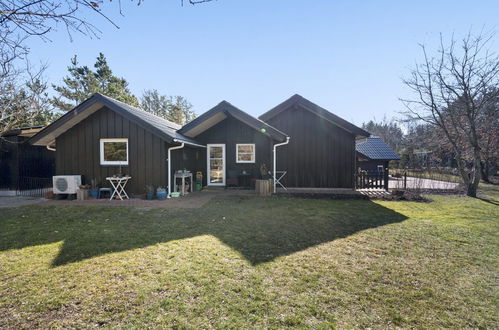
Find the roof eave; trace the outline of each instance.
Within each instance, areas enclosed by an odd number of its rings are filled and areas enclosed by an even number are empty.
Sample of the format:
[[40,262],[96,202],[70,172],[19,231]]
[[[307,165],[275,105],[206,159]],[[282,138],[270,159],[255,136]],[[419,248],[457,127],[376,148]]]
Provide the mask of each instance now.
[[[285,110],[295,105],[299,105],[303,107],[309,111],[327,120],[336,126],[354,135],[358,138],[365,137],[369,137],[370,133],[362,129],[332,113],[326,109],[310,101],[298,94],[296,94],[291,97],[280,104],[271,109],[260,116],[259,115],[259,119],[263,121],[267,121],[276,116]],[[327,118],[327,115],[334,117],[332,118]],[[338,122],[340,121],[345,123]]]
[[[87,116],[81,119],[65,130],[69,129],[103,107],[106,107],[112,110],[154,134],[169,143],[173,143],[177,136],[168,134],[152,125],[145,120],[124,109],[101,94],[95,93],[89,98],[71,110],[66,113],[51,124],[47,126],[28,140],[30,144],[43,146],[48,145],[52,146],[55,145],[55,139],[62,133],[60,132],[50,139],[46,139],[47,135],[51,134],[75,117],[88,110],[91,109]],[[196,146],[196,143],[187,138],[183,138],[188,143]],[[171,128],[174,133],[181,134],[177,130]]]
[[[228,114],[263,134],[271,138],[280,142],[285,141],[287,137],[287,135],[261,120],[255,118],[226,101],[222,101],[217,105],[200,116],[182,127],[178,132],[182,134],[187,134],[193,131],[203,123],[220,113],[224,113],[226,117]],[[197,133],[194,137],[209,129],[226,118],[224,117],[214,124]],[[266,128],[264,133],[261,128]]]

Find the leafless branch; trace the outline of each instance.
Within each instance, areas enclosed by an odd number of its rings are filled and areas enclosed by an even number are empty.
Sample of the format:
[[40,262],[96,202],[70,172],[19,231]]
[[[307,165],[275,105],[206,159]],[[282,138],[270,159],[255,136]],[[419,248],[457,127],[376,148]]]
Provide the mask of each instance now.
[[[441,34],[439,47],[436,52],[437,56],[429,57],[424,45],[421,45],[423,56],[423,61],[415,65],[408,78],[403,80],[404,84],[413,92],[414,98],[400,99],[406,109],[405,113],[408,119],[421,121],[438,127],[453,148],[463,180],[468,186],[468,193],[476,196],[476,187],[480,178],[478,168],[480,164],[481,145],[477,121],[483,114],[486,105],[499,96],[499,56],[489,50],[488,46],[496,33],[486,33],[482,32],[475,36],[470,32],[458,44],[453,36],[447,44]],[[465,159],[464,155],[473,155],[469,160]]]

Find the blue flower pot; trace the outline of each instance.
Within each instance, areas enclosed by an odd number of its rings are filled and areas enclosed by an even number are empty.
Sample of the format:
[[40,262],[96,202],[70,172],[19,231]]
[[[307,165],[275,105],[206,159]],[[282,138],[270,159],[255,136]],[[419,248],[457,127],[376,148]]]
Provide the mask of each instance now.
[[160,200],[165,200],[167,197],[167,192],[165,191],[159,191],[155,194],[157,195],[157,199]]
[[97,198],[98,196],[98,191],[99,193],[98,189],[93,189],[89,191],[91,197],[93,198]]
[[147,193],[146,195],[146,199],[149,200],[153,200],[154,196],[155,195],[151,193]]

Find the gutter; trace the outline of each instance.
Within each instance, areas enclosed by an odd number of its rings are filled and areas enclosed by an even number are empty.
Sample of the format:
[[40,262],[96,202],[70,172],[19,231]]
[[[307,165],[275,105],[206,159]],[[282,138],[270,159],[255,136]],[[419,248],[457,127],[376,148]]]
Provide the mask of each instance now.
[[56,149],[57,148],[53,148],[48,145],[46,145],[46,148],[51,151],[54,151],[55,153]]
[[[185,143],[183,142],[182,141],[180,146],[177,146],[168,148],[168,160],[167,158],[168,164],[168,193],[167,198],[171,198],[172,185],[171,184],[171,152],[172,150],[176,150],[184,148]],[[174,142],[177,142],[176,138],[175,140],[174,138]]]
[[283,146],[288,144],[290,140],[290,137],[288,136],[285,142],[273,145],[273,179],[274,177],[273,184],[273,193],[276,193],[276,152],[277,147]]
[[173,142],[180,143],[182,143],[178,146],[176,146],[168,148],[168,160],[167,158],[168,164],[168,193],[167,198],[171,198],[172,187],[171,180],[171,152],[172,150],[176,150],[184,148],[185,144],[191,145],[194,146],[207,148],[205,146],[198,144],[177,139],[173,139]]
[[178,139],[173,139],[173,142],[182,143],[183,143],[194,146],[199,147],[207,148],[206,147],[206,146],[190,142]]

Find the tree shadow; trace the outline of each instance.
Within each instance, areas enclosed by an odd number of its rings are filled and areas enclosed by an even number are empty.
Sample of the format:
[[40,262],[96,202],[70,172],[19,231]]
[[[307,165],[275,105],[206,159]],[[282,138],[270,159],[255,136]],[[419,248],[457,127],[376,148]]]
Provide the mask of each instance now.
[[10,209],[0,217],[0,251],[63,241],[59,253],[52,263],[54,267],[110,253],[124,251],[161,243],[204,235],[213,235],[232,248],[236,250],[253,265],[271,261],[280,256],[288,255],[316,245],[346,237],[361,231],[403,221],[408,217],[368,200],[317,200],[294,198],[261,198],[236,196],[213,199],[207,207],[200,209],[161,209],[146,211],[130,208],[110,208],[81,206],[75,207],[30,207],[19,209]]
[[476,198],[484,202],[491,204],[495,206],[499,206],[499,202],[496,201],[491,199],[480,197],[478,197]]

